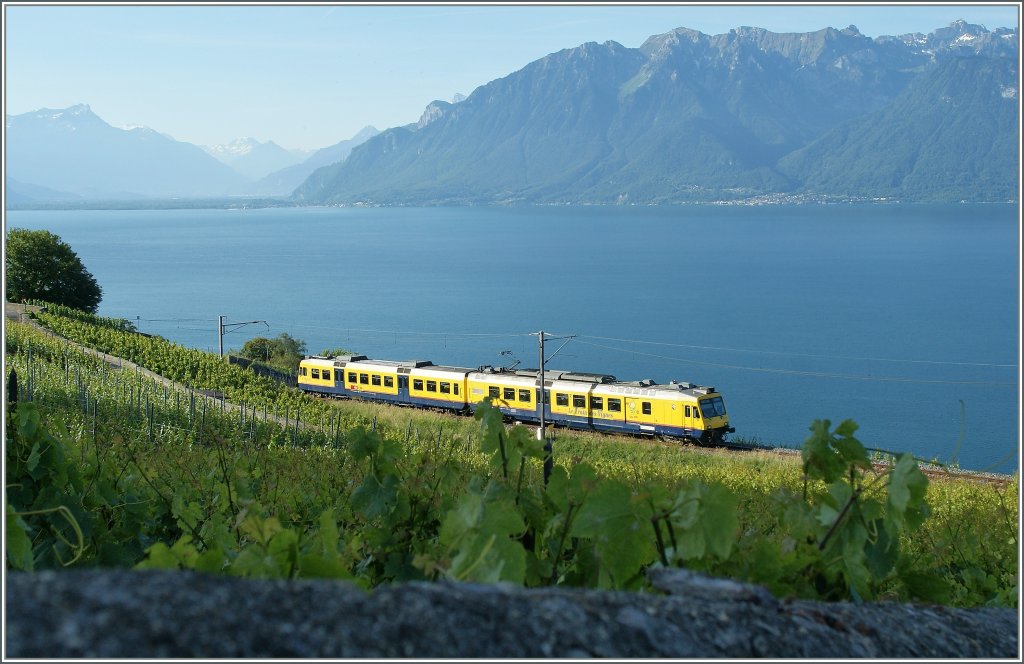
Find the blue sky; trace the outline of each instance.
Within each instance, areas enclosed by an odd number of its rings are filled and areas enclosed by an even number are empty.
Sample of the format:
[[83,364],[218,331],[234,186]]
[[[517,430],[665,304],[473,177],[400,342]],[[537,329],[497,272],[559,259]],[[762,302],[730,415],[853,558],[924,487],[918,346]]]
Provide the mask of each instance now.
[[739,26],[761,27],[776,32],[804,32],[855,25],[867,37],[931,31],[961,18],[990,28],[1018,26],[1019,3],[956,5],[635,5],[451,5],[163,6],[39,5],[4,3],[4,54],[5,114],[14,115],[41,108],[62,108],[84,102],[113,126],[144,125],[191,143],[212,146],[246,135],[294,149],[317,149],[351,137],[367,124],[383,129],[416,121],[429,101],[470,94],[476,87],[506,75],[547,54],[586,42],[614,40],[627,47],[639,47],[647,37],[682,26],[717,35]]

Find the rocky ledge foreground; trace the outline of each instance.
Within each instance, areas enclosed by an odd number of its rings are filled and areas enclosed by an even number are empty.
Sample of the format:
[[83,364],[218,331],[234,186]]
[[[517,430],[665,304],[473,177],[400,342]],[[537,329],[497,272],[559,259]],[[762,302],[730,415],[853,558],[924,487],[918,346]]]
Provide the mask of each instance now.
[[367,593],[345,582],[254,580],[171,571],[89,570],[6,574],[6,656],[16,658],[316,658],[654,658],[750,658],[1018,658],[1018,612],[1012,609],[961,609],[894,603],[860,604],[777,600],[759,587],[702,577],[683,570],[653,570],[651,582],[665,594],[522,588],[503,585],[412,583],[383,587]]

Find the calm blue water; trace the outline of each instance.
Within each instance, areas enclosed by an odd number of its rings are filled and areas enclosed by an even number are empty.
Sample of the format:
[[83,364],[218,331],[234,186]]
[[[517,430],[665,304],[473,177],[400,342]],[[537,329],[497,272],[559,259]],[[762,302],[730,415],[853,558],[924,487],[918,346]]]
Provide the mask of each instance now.
[[[239,348],[250,336],[288,333],[306,341],[310,353],[340,346],[374,357],[473,366],[521,361],[523,367],[537,367],[536,330],[578,338],[547,342],[548,368],[612,373],[621,379],[683,380],[716,386],[723,393],[738,435],[798,448],[815,418],[858,421],[860,439],[870,447],[904,450],[973,468],[1011,471],[1019,466],[1019,214],[1016,206],[962,205],[954,206],[796,206],[790,207],[333,209],[7,212],[6,226],[51,230],[71,245],[105,290],[99,313],[138,320],[138,328],[187,345],[217,351],[216,318],[223,313],[227,323],[266,320],[225,335],[225,348]],[[961,423],[967,433],[958,452]]]

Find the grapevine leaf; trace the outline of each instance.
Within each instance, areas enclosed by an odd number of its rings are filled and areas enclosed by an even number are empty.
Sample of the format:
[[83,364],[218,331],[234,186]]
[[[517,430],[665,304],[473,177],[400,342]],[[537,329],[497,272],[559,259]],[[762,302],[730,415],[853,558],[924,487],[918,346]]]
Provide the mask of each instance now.
[[252,541],[262,546],[266,546],[273,537],[282,529],[279,520],[275,517],[270,517],[265,520],[256,514],[249,512],[239,524],[239,530],[244,534],[248,535]]
[[226,558],[220,548],[216,547],[207,550],[195,561],[194,570],[209,573],[220,573],[223,569]]
[[26,440],[33,440],[37,433],[40,423],[40,414],[35,404],[29,403],[23,403],[18,405],[16,414],[18,426],[17,427],[19,437]]
[[869,469],[870,465],[866,450],[862,444],[856,439],[852,437],[844,437],[835,441],[834,446],[839,455],[848,466],[853,465]]
[[846,419],[836,427],[835,434],[844,438],[851,438],[855,432],[859,427],[856,422],[850,419]]
[[136,569],[178,569],[178,560],[171,552],[169,547],[164,542],[157,542],[146,549],[146,558],[135,565]]
[[882,579],[894,568],[899,554],[898,548],[899,540],[890,536],[888,528],[885,527],[884,520],[878,519],[873,522],[873,526],[877,529],[877,535],[873,542],[869,540],[865,549],[866,564],[869,571],[875,579]]
[[332,509],[328,508],[321,513],[319,520],[319,537],[322,550],[325,554],[337,554],[339,539],[339,532],[334,517]]
[[917,464],[909,453],[901,454],[889,475],[888,502],[892,520],[901,527],[906,519],[910,527],[916,527],[923,519],[927,507],[924,500],[928,484],[928,479],[920,470]]
[[441,527],[440,542],[454,552],[448,574],[457,580],[486,582],[509,581],[521,584],[525,578],[526,566],[525,551],[521,544],[510,537],[524,531],[525,524],[510,500],[500,495],[492,484],[483,493],[472,487],[459,501],[455,509],[450,511]]
[[6,511],[6,522],[5,526],[6,536],[6,553],[9,564],[15,569],[27,571],[33,571],[32,543],[27,534],[28,526],[8,503]]
[[934,573],[924,572],[905,571],[900,574],[900,579],[913,597],[938,604],[947,605],[951,602],[952,590],[949,583],[942,577]]
[[851,595],[858,602],[864,599],[871,599],[871,575],[866,565],[865,552],[865,545],[867,538],[867,531],[859,520],[849,519],[843,527],[840,567]]
[[364,429],[360,428],[353,432],[350,447],[351,453],[354,459],[359,460],[367,458],[376,453],[380,445],[380,439],[368,433]]
[[39,463],[41,456],[41,450],[39,441],[36,441],[33,445],[29,456],[26,462],[26,468],[34,479],[39,479],[40,475],[34,473]]
[[267,547],[268,554],[276,561],[281,577],[288,578],[298,569],[298,542],[299,538],[297,532],[291,529],[282,529],[274,534]]
[[832,446],[833,436],[829,433],[830,421],[826,420],[815,420],[810,427],[812,435],[805,440],[801,453],[806,474],[813,479],[823,479],[826,483],[830,484],[841,477],[845,469],[845,464],[842,458]]
[[713,484],[706,488],[701,504],[702,510],[701,520],[706,543],[709,551],[723,561],[727,559],[737,535],[738,527],[737,507],[738,503],[736,496],[721,484]]
[[580,505],[597,484],[597,476],[593,468],[587,464],[580,463],[572,467],[571,474],[567,475],[565,470],[559,466],[553,467],[546,493],[554,504],[563,512],[567,510],[570,504]]
[[600,483],[592,492],[582,507],[573,525],[572,535],[592,539],[601,564],[601,587],[621,587],[639,571],[642,566],[653,561],[657,553],[652,542],[649,508],[644,514],[642,507],[644,503],[634,504],[629,487],[611,479]]
[[246,577],[269,578],[280,578],[283,574],[275,557],[268,554],[260,545],[250,545],[241,550],[230,566],[229,571],[233,575]]
[[372,474],[366,476],[360,486],[355,489],[351,496],[352,507],[360,512],[367,518],[372,520],[387,515],[396,504],[398,492],[398,478],[394,475],[389,474],[384,476],[382,481]]

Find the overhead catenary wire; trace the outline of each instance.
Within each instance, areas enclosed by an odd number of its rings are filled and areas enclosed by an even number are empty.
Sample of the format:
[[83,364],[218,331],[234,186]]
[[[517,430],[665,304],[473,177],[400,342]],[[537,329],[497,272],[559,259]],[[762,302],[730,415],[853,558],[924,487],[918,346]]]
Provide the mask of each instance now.
[[796,352],[733,348],[638,340],[588,335],[581,335],[580,338],[650,345],[657,345],[704,350],[708,350],[770,355],[775,355],[824,359],[834,359],[880,362],[941,365],[989,367],[1000,368],[1016,368],[1017,364],[1012,364],[912,359],[885,358],[833,355],[802,353]]
[[814,377],[869,381],[938,384],[1011,387],[1017,387],[1016,383],[993,381],[972,381],[937,379],[921,379],[904,377],[870,376],[773,368],[755,367],[708,362],[642,352],[631,349],[620,348],[576,339],[577,343],[628,354],[632,354],[683,363],[726,369]]
[[[965,380],[916,378],[901,376],[880,376],[839,373],[835,372],[748,366],[741,364],[704,361],[646,352],[603,344],[587,340],[613,341],[630,344],[660,346],[701,350],[829,360],[845,360],[942,366],[997,368],[1017,368],[1017,364],[1002,363],[850,356],[725,347],[590,335],[575,335],[574,341],[580,344],[626,354],[636,355],[674,362],[734,370],[824,378],[866,381],[985,386],[1016,387],[1017,383],[986,380]],[[291,328],[326,330],[341,336],[356,334],[426,337],[442,337],[451,339],[468,338],[520,338],[536,336],[536,332],[484,332],[362,328],[289,323],[286,327]],[[177,328],[182,330],[201,331],[205,329],[189,328]],[[179,319],[182,321],[207,319]]]

